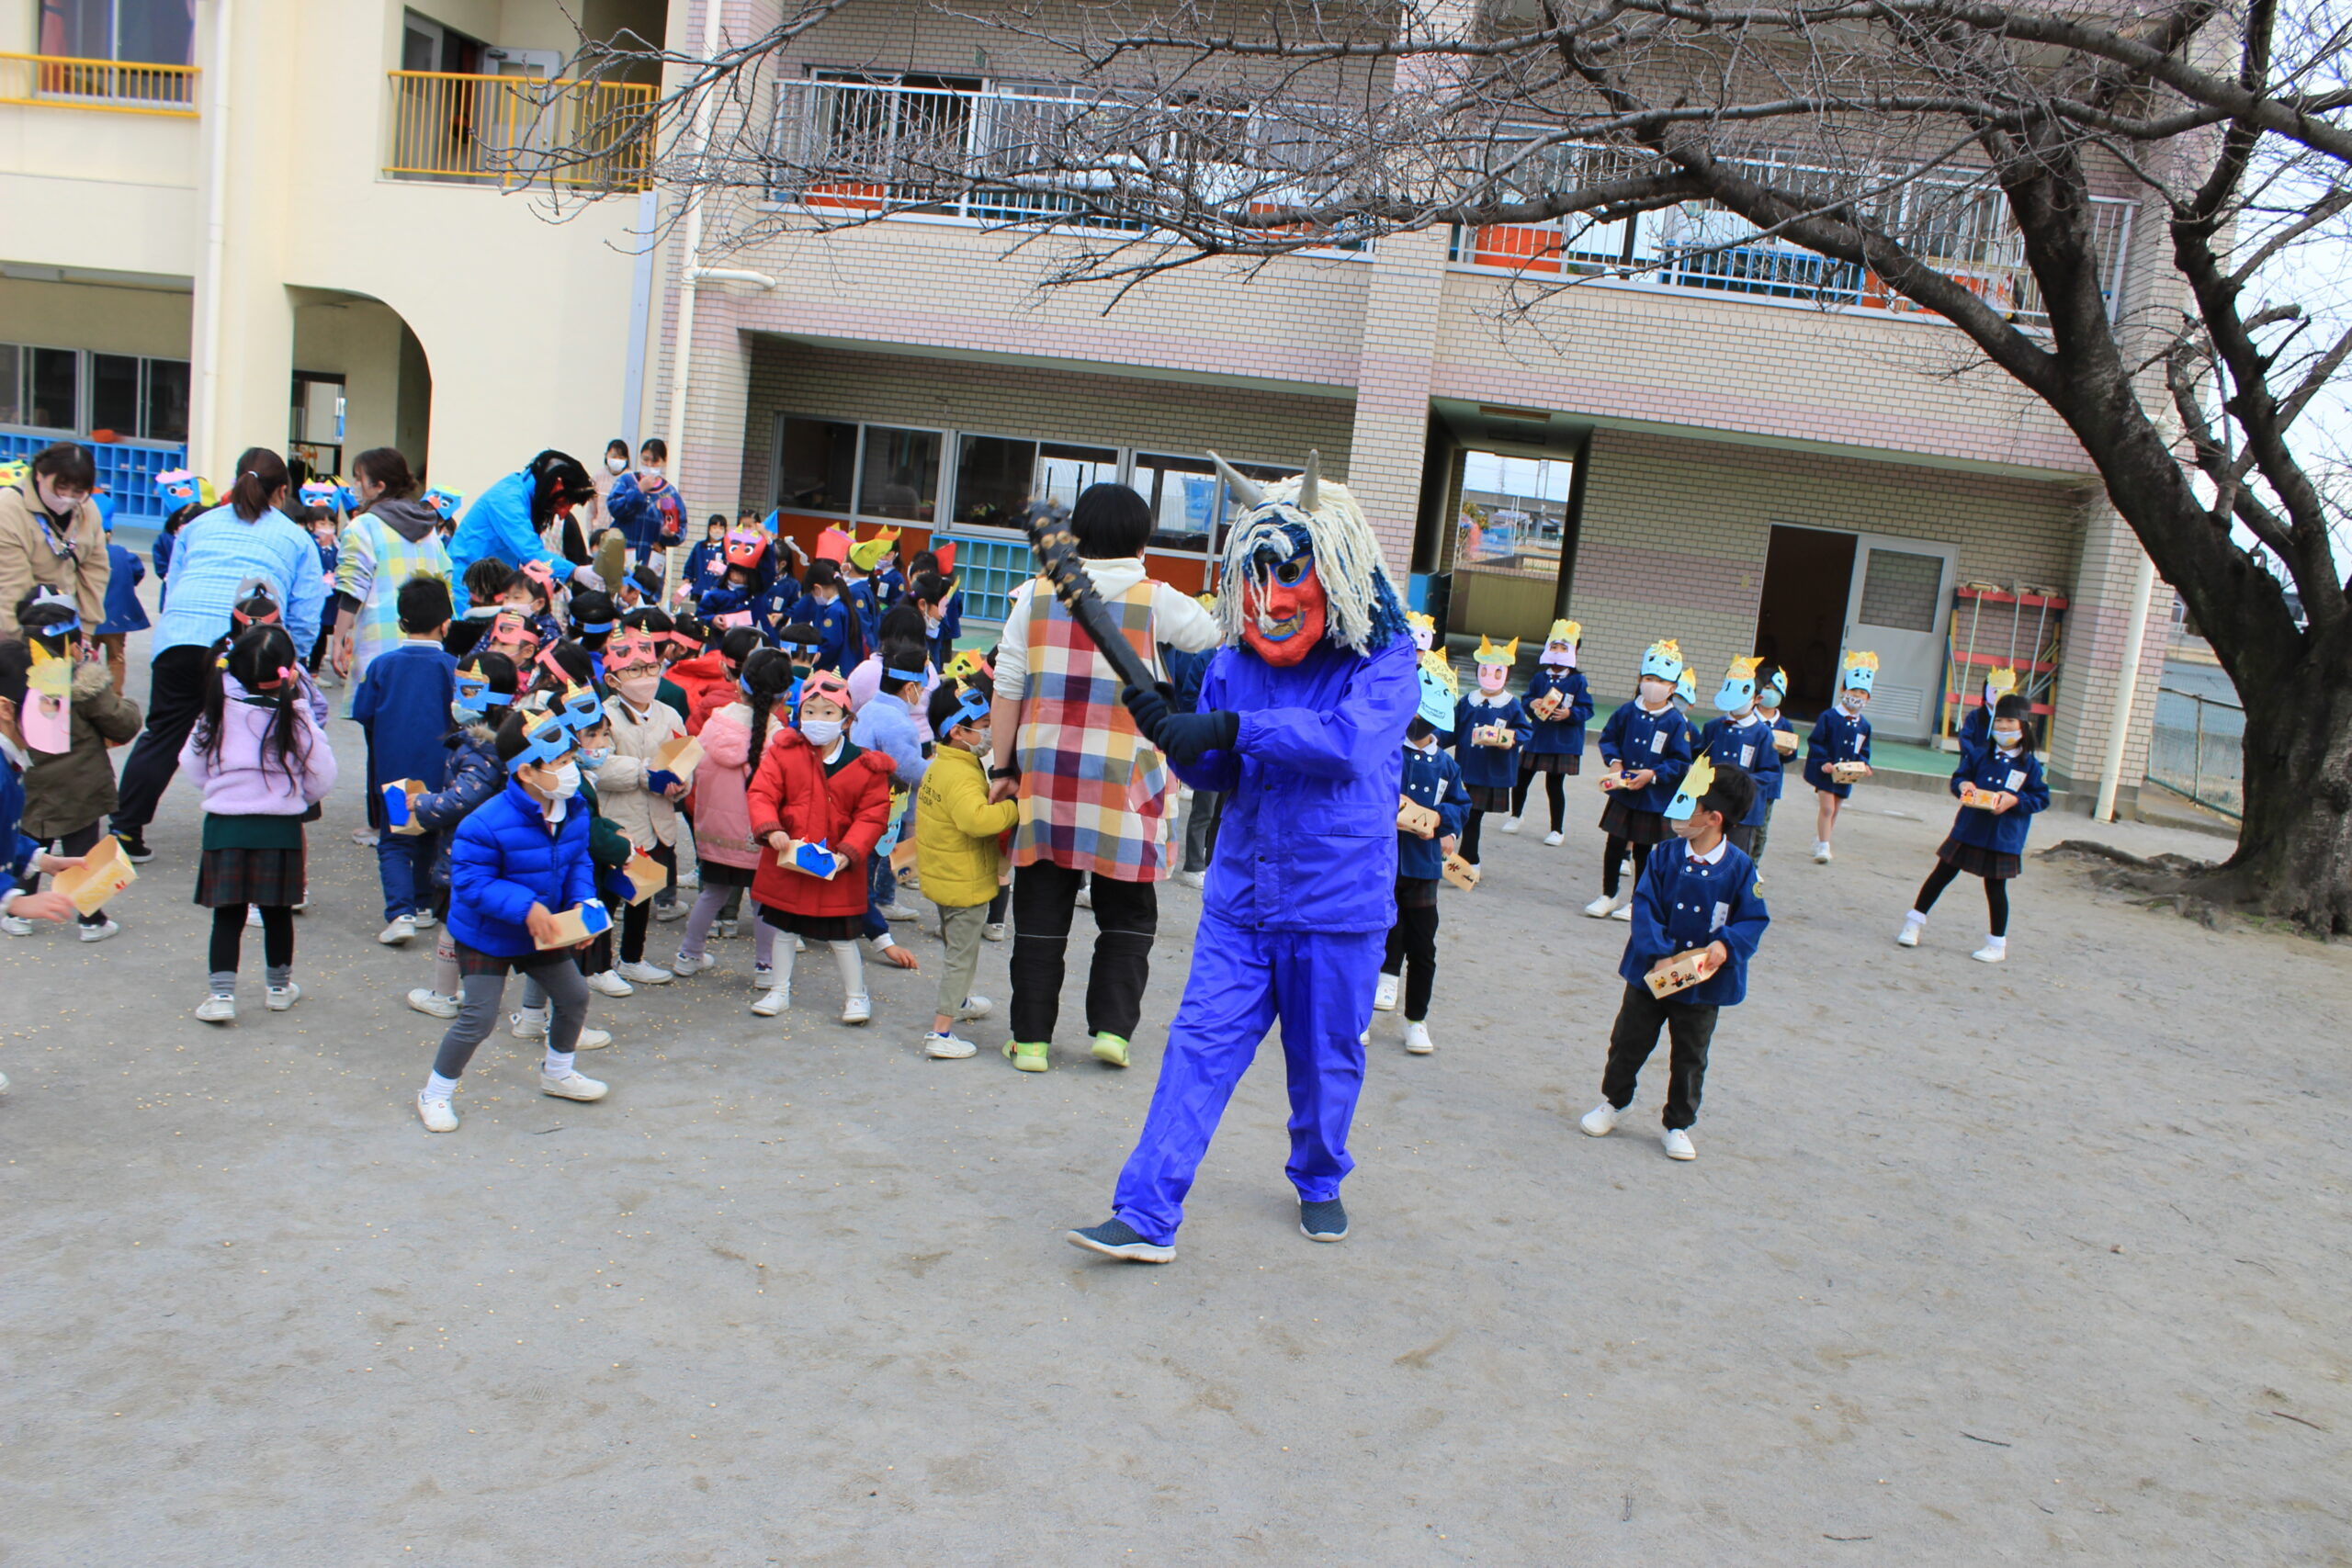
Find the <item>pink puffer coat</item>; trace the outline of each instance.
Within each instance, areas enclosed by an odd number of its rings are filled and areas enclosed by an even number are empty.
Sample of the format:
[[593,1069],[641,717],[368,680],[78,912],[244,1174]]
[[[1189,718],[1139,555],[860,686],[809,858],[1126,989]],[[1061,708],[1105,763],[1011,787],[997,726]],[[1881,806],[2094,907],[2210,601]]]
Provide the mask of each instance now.
[[[705,756],[695,771],[694,798],[695,840],[698,856],[718,864],[755,870],[761,852],[752,845],[746,795],[752,713],[748,705],[738,703],[718,708],[706,722],[699,739]],[[771,717],[770,741],[787,727],[780,710]]]

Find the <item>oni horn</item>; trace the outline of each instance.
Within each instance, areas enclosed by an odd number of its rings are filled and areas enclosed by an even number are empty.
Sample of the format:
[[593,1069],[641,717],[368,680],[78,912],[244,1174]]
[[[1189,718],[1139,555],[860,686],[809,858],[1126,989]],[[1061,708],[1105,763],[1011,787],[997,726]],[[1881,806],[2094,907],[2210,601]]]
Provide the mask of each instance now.
[[1218,455],[1211,451],[1210,456],[1217,472],[1237,502],[1246,510],[1259,506],[1263,502],[1263,493],[1261,487],[1237,471]]
[[1296,503],[1301,510],[1311,513],[1317,510],[1319,497],[1319,453],[1315,449],[1310,449],[1301,480]]

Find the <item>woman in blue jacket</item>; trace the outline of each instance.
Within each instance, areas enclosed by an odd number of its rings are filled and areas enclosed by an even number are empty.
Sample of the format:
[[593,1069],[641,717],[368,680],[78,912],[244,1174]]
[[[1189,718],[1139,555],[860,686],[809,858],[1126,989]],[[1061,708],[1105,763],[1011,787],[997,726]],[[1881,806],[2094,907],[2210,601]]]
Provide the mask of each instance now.
[[1996,696],[1988,685],[1992,716],[1988,725],[1982,705],[1965,716],[1959,733],[1961,754],[1949,787],[1962,801],[1951,832],[1936,852],[1939,863],[1922,886],[1896,941],[1899,946],[1917,947],[1934,901],[1961,873],[1984,879],[1988,914],[1988,937],[1972,957],[1987,964],[2005,962],[2008,902],[2006,884],[2018,874],[2031,816],[2048,807],[2051,798],[2041,764],[2035,754],[2029,700],[2012,691]]
[[[1447,856],[1453,852],[1472,807],[1455,759],[1440,748],[1439,739],[1454,715],[1458,680],[1443,654],[1423,654],[1419,666],[1421,703],[1405,736],[1397,835],[1396,920],[1390,930],[1374,1005],[1376,1011],[1396,1010],[1402,981],[1408,1054],[1430,1054],[1436,1048],[1425,1023],[1433,989],[1439,916],[1437,896]],[[1406,802],[1437,813],[1435,828],[1408,829],[1402,820]]]

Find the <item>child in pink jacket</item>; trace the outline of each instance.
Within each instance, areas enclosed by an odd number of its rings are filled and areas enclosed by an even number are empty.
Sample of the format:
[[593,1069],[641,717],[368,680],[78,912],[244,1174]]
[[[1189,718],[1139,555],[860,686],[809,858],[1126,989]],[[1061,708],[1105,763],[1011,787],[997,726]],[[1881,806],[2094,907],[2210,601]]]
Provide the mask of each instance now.
[[[746,796],[753,733],[765,735],[773,708],[786,698],[793,682],[790,658],[776,649],[760,648],[746,655],[739,682],[743,699],[718,708],[705,723],[699,739],[705,756],[695,775],[694,813],[695,840],[701,874],[701,889],[689,915],[673,972],[684,978],[717,964],[706,950],[709,930],[731,893],[750,887],[762,852],[752,839]],[[754,919],[754,987],[769,988],[777,927]]]

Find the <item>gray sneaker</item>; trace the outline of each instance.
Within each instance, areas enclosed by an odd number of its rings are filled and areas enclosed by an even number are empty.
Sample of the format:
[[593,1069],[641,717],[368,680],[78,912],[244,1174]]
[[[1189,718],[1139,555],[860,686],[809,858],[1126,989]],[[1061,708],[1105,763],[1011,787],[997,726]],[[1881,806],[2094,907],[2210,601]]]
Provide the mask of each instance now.
[[1122,1221],[1113,1218],[1097,1226],[1069,1231],[1065,1237],[1074,1246],[1122,1260],[1147,1263],[1163,1263],[1173,1260],[1174,1246],[1150,1243]]
[[1309,1239],[1318,1242],[1333,1243],[1344,1240],[1350,1233],[1350,1225],[1342,1201],[1336,1199],[1319,1201],[1302,1201],[1300,1205],[1300,1229]]

